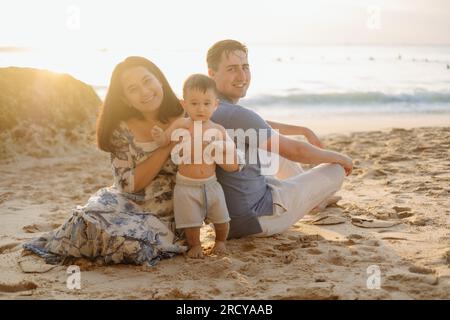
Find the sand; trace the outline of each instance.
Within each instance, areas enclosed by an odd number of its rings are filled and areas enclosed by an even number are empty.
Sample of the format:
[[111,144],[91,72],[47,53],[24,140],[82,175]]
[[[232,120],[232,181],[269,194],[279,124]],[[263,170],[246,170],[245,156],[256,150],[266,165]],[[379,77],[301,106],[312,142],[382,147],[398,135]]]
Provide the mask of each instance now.
[[[429,127],[328,135],[323,138],[327,147],[347,153],[355,159],[354,173],[346,179],[343,188],[339,193],[343,198],[337,205],[315,214],[308,215],[283,234],[268,238],[247,238],[228,241],[228,256],[208,256],[202,260],[193,260],[180,256],[162,261],[153,267],[123,265],[111,266],[98,266],[86,260],[78,261],[81,271],[81,289],[67,289],[67,266],[46,265],[40,257],[22,254],[21,244],[63,223],[70,215],[71,209],[86,202],[89,196],[99,188],[110,185],[112,178],[107,154],[99,152],[91,145],[71,149],[70,153],[60,153],[55,157],[20,155],[11,160],[0,159],[0,299],[450,299],[450,127]],[[213,234],[209,226],[202,229],[205,250],[212,247]]]

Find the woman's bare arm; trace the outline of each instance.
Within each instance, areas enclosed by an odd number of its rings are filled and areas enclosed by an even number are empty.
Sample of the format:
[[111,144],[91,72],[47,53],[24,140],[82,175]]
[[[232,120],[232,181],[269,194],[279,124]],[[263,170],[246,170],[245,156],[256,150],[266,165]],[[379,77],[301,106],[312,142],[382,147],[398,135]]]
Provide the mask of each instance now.
[[156,150],[145,160],[136,166],[134,176],[134,190],[131,192],[137,192],[145,188],[158,174],[161,170],[170,155],[173,146],[172,142],[168,145],[160,148]]

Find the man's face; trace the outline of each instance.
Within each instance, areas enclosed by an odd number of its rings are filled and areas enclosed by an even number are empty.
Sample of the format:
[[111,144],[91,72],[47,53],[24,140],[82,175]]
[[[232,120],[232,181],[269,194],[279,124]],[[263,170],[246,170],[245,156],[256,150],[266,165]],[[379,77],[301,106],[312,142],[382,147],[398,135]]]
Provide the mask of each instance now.
[[246,53],[240,50],[228,52],[228,56],[225,52],[222,53],[222,57],[219,63],[217,70],[209,69],[208,71],[211,78],[215,80],[218,91],[234,103],[238,102],[240,98],[245,97],[248,88],[250,84],[251,76],[248,60]]

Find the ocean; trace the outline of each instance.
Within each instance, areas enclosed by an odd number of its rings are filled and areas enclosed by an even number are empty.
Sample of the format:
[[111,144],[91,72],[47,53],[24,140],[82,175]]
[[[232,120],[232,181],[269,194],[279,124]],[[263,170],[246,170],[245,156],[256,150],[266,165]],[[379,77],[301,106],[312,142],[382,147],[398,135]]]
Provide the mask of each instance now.
[[[252,82],[246,98],[241,100],[242,105],[252,108],[267,118],[300,119],[318,119],[325,117],[372,115],[384,116],[435,115],[450,115],[450,46],[338,46],[248,45],[252,77]],[[205,58],[207,47],[193,50],[158,49],[128,49],[72,50],[65,49],[41,50],[0,50],[0,67],[13,66],[23,66],[41,68],[69,74],[93,86],[102,99],[105,94],[111,73],[115,65],[128,55],[142,55],[152,60],[163,70],[176,93],[180,96],[183,81],[191,73],[207,73]]]

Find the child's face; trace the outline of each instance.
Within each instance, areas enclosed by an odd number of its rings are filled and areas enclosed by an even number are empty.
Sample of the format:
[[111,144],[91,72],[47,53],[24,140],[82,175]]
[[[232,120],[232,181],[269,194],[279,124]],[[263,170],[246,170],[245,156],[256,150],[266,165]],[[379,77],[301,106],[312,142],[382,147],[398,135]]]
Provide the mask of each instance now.
[[190,118],[194,121],[205,121],[209,120],[219,104],[219,100],[217,99],[216,95],[212,89],[209,89],[205,92],[198,90],[189,90],[184,98],[181,102],[184,109],[188,114]]

